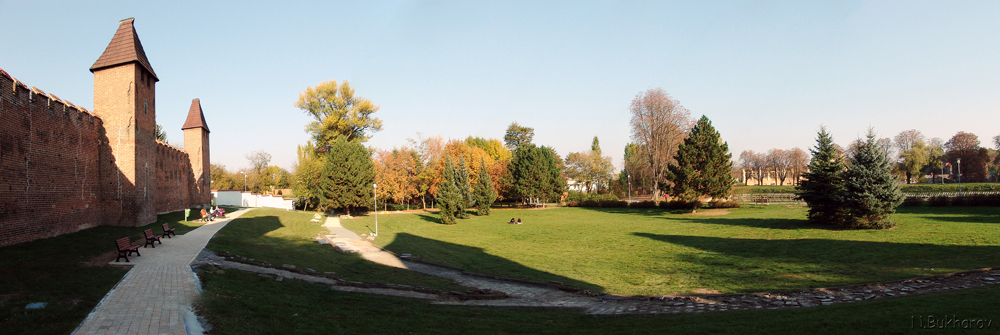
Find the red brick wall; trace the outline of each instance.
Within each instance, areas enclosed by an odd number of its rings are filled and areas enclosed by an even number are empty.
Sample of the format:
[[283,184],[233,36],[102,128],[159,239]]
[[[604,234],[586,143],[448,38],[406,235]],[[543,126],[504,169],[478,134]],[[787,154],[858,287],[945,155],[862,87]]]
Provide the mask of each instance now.
[[130,63],[94,71],[94,114],[102,119],[108,139],[110,154],[113,158],[114,170],[102,170],[108,182],[102,186],[110,201],[106,209],[106,224],[126,226],[140,226],[156,221],[156,183],[155,152],[156,148],[154,131],[155,127],[155,82],[141,79],[149,73],[142,67],[134,63]]
[[[36,89],[29,89],[0,70],[0,247],[73,232],[100,225],[141,226],[155,221],[157,213],[173,211],[208,202],[210,198],[208,187],[201,187],[194,174],[189,152],[155,140],[155,83],[150,80],[132,82],[127,79],[145,69],[130,65],[95,72],[95,106],[102,109],[101,113],[89,112]],[[200,143],[193,143],[204,154],[196,163],[205,170],[204,178],[208,177],[208,137],[206,132]],[[200,183],[211,183],[204,179]]]
[[184,129],[184,137],[185,149],[190,158],[190,164],[193,176],[190,191],[192,204],[209,204],[211,201],[211,193],[209,133],[201,128]]
[[102,121],[86,111],[71,105],[69,106],[37,89],[29,90],[25,85],[16,82],[5,73],[0,72],[0,245],[8,245],[72,232],[102,224],[102,200],[100,152],[107,142],[104,137]]
[[190,185],[193,178],[188,154],[182,150],[165,143],[157,141],[156,155],[157,189],[156,211],[159,213],[168,212],[189,208],[191,202]]

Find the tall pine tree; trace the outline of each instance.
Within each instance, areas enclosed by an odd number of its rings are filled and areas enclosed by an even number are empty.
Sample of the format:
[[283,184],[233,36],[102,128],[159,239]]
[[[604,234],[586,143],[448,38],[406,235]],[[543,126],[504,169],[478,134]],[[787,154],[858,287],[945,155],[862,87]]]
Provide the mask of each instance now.
[[524,204],[534,200],[546,201],[554,199],[566,189],[566,183],[561,173],[560,161],[556,156],[553,149],[546,147],[538,147],[533,144],[529,143],[518,147],[513,154],[509,167],[509,174],[512,181],[511,190],[513,196],[521,198]]
[[842,224],[845,219],[844,206],[840,197],[843,189],[843,173],[846,168],[841,154],[837,149],[833,141],[832,135],[826,131],[825,127],[821,127],[818,134],[816,147],[810,150],[812,157],[808,171],[802,174],[803,180],[797,188],[800,192],[799,197],[806,202],[809,208],[808,217],[809,221],[818,224]]
[[460,195],[460,200],[458,203],[458,212],[456,213],[456,217],[462,219],[466,219],[470,217],[466,210],[472,205],[474,201],[470,183],[469,180],[469,174],[467,166],[464,156],[461,156],[458,165],[455,170],[456,173],[455,184],[458,188]]
[[481,158],[480,168],[478,172],[479,176],[475,190],[475,204],[477,207],[477,215],[482,216],[490,215],[490,208],[498,196],[494,187],[486,165],[485,160]]
[[708,196],[716,199],[728,197],[732,191],[733,179],[731,175],[732,165],[727,143],[723,142],[719,133],[715,130],[707,116],[702,116],[691,131],[689,135],[679,147],[675,157],[676,163],[668,166],[667,177],[674,183],[669,192],[673,196],[686,201],[695,203],[691,213],[696,212],[698,208],[697,201],[701,196]]
[[375,176],[374,164],[368,151],[363,145],[357,142],[349,142],[342,138],[339,138],[329,146],[320,178],[318,197],[320,201],[319,207],[324,210],[344,208],[349,216],[353,207],[363,207],[372,206],[374,188],[372,186]]
[[436,198],[440,212],[441,220],[441,224],[455,224],[457,215],[459,210],[459,203],[463,201],[461,192],[456,184],[456,169],[450,157],[446,156],[445,167],[442,176],[444,180],[437,190]]
[[888,218],[903,201],[903,197],[884,148],[878,144],[873,130],[869,129],[866,140],[860,143],[859,147],[850,159],[850,165],[843,174],[844,184],[841,197],[847,213],[846,225],[852,228],[875,229],[883,229],[892,227],[896,224]]

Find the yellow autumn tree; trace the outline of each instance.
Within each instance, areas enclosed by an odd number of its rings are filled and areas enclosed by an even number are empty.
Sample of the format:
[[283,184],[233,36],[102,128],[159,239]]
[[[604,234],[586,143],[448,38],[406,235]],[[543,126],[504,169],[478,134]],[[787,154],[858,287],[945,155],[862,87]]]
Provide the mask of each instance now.
[[294,107],[300,108],[315,119],[306,126],[307,130],[313,137],[313,142],[317,149],[322,149],[342,138],[349,142],[366,142],[373,133],[382,130],[382,121],[371,115],[379,110],[379,106],[373,104],[370,100],[355,96],[354,91],[346,80],[340,86],[335,79],[306,89],[300,96]]

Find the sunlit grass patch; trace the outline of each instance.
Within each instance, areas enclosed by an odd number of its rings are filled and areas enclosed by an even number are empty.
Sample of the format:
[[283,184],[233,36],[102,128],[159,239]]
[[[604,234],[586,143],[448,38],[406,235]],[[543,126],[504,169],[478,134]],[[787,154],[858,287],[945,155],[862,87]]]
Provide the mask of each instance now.
[[[725,293],[783,290],[835,286],[909,278],[1000,265],[1000,218],[995,207],[954,207],[950,208],[902,207],[893,217],[900,225],[890,230],[844,230],[834,227],[813,225],[805,221],[806,208],[799,206],[760,206],[732,210],[726,215],[705,216],[651,209],[566,208],[539,210],[497,210],[491,216],[460,220],[453,226],[439,225],[435,213],[379,215],[379,236],[374,242],[398,253],[410,253],[431,261],[464,268],[470,271],[547,281],[554,280],[577,286],[621,295],[654,295],[689,292],[698,289],[716,290]],[[360,233],[374,229],[374,218],[369,216],[341,222],[346,227]],[[523,225],[507,225],[510,217],[521,217]]]

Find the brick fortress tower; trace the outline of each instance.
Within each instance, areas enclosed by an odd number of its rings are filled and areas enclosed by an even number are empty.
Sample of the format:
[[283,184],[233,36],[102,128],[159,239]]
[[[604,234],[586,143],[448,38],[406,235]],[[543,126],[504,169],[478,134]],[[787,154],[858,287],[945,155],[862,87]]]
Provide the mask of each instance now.
[[185,150],[155,139],[156,103],[155,88],[158,78],[148,60],[133,26],[133,18],[122,20],[110,43],[90,69],[94,76],[94,112],[89,111],[34,87],[29,87],[0,68],[0,247],[73,232],[101,225],[140,226],[155,222],[157,213],[166,213],[211,203],[209,132],[199,99],[194,99],[183,127]]
[[209,142],[209,134],[210,132],[204,117],[199,99],[193,99],[187,118],[182,128],[184,135],[185,150],[188,154],[190,159],[192,173],[194,178],[192,185],[191,196],[191,202],[194,204],[202,204],[211,202],[211,192]]
[[158,79],[146,56],[133,26],[133,17],[120,21],[118,29],[107,48],[90,69],[94,76],[94,113],[103,120],[112,162],[102,158],[102,188],[106,203],[104,216],[106,225],[139,226],[156,221],[155,201],[156,197],[155,156],[155,85]]

